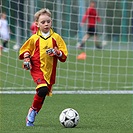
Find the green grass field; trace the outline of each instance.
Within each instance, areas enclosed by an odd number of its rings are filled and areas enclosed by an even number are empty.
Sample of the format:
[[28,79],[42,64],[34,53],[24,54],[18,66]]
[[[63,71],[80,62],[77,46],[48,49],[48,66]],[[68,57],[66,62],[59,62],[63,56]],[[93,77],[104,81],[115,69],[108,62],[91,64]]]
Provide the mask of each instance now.
[[[132,102],[133,98],[132,95],[76,95],[54,95],[51,97],[47,97],[44,105],[42,109],[36,117],[35,126],[33,127],[26,127],[25,124],[25,118],[27,114],[28,109],[31,104],[33,97],[33,95],[8,95],[1,94],[0,97],[1,102],[0,107],[0,133],[56,133],[132,133],[133,131],[133,125],[132,127],[133,121]],[[65,128],[60,125],[59,120],[59,115],[61,111],[67,107],[71,107],[77,110],[80,116],[80,120],[77,127],[73,128]]]

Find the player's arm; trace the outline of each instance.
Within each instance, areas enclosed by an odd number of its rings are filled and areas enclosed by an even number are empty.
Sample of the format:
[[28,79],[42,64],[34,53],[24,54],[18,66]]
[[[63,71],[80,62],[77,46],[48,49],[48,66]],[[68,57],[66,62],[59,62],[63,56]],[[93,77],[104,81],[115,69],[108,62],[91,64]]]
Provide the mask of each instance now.
[[46,52],[49,56],[54,56],[61,57],[62,56],[62,52],[61,51],[56,48],[58,47],[54,47],[54,48],[47,49]]
[[19,59],[22,60],[23,60],[23,62],[22,67],[27,70],[33,69],[32,68],[31,63],[31,59],[32,51],[34,51],[34,46],[35,48],[34,43],[34,38],[32,38],[34,37],[30,38],[24,43],[20,49],[19,54]]
[[100,15],[99,17],[97,10],[96,12],[96,18],[98,22],[102,22],[101,21]]
[[56,56],[61,62],[65,62],[67,57],[68,52],[67,49],[66,45],[63,39],[59,36],[58,35],[57,42],[57,46],[53,47],[55,48],[49,49],[45,52],[50,56]]
[[22,46],[19,51],[19,59],[22,60],[24,59],[24,56],[25,52],[28,52],[31,56],[33,51],[34,51],[35,47],[36,38],[34,39],[35,36],[33,34]]
[[52,48],[51,48],[46,51],[46,53],[50,56],[56,56],[61,62],[65,62],[67,57],[62,50],[60,50],[56,47]]
[[82,18],[81,23],[80,25],[83,26],[87,19],[90,13],[90,9],[88,8]]

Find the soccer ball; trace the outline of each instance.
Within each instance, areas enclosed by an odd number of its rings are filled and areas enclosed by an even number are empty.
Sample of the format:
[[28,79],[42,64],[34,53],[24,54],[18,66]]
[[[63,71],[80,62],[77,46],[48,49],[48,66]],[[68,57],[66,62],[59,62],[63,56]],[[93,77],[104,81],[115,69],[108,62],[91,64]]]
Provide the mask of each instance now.
[[65,127],[68,128],[72,128],[76,126],[77,126],[77,125],[79,121],[79,115],[77,111],[71,108],[66,108],[68,109],[64,109],[61,113],[59,117],[60,124]]

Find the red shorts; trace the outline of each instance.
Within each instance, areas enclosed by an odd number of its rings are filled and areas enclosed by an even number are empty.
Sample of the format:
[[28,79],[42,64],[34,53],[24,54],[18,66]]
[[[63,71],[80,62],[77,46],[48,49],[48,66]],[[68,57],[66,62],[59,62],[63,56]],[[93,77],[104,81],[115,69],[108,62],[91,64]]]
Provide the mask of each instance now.
[[50,93],[52,90],[52,84],[48,84],[44,78],[43,73],[41,71],[37,73],[38,72],[32,72],[31,70],[31,75],[33,79],[37,86],[36,89],[37,89],[43,86],[47,86],[49,90]]

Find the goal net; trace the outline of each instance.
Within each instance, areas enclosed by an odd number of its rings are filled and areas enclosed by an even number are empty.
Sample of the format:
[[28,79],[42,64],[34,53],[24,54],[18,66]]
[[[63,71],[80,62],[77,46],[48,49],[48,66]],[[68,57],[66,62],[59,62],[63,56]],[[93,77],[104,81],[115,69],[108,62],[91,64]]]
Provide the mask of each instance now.
[[[7,14],[7,18],[10,29],[10,40],[8,44],[8,53],[1,50],[0,63],[0,79],[1,93],[34,93],[36,85],[34,83],[30,75],[30,72],[22,69],[22,61],[18,60],[18,55],[19,47],[32,35],[30,30],[30,26],[34,19],[34,13],[40,9],[45,7],[50,9],[52,13],[53,27],[54,31],[61,35],[66,42],[69,54],[66,62],[64,63],[58,62],[56,81],[56,83],[53,87],[54,93],[88,93],[92,94],[99,93],[103,94],[106,93],[133,93],[133,27],[133,0],[96,0],[96,9],[101,19],[101,21],[96,24],[96,28],[98,40],[98,44],[103,47],[100,49],[96,49],[94,41],[94,36],[92,36],[85,42],[85,46],[82,50],[77,48],[77,43],[81,42],[82,38],[87,32],[87,21],[83,27],[80,26],[80,24],[83,16],[87,8],[90,4],[90,0],[6,0],[2,0],[0,3],[0,13],[4,12]],[[81,53],[84,54],[84,58],[78,58]],[[1,46],[3,42],[1,38]]]

